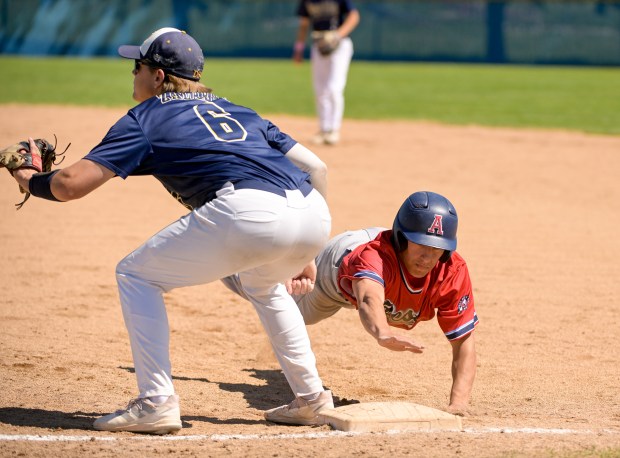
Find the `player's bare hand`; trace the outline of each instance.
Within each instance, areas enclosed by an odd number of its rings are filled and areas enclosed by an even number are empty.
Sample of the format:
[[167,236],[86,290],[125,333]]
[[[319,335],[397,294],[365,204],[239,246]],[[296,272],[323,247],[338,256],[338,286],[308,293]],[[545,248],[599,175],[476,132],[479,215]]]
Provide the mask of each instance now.
[[289,294],[300,295],[310,293],[314,288],[314,284],[316,280],[317,268],[314,259],[308,264],[307,264],[301,272],[293,278],[286,281],[285,285]]
[[305,43],[301,41],[299,41],[295,43],[293,53],[293,60],[295,63],[299,63],[303,62],[304,55]]
[[380,346],[384,347],[393,351],[407,351],[415,353],[422,353],[424,348],[425,348],[423,344],[414,341],[404,336],[393,335],[391,336],[379,336],[377,340]]
[[285,283],[288,293],[292,295],[302,295],[310,293],[314,288],[314,282],[307,278],[303,278],[295,277],[297,278],[287,280]]

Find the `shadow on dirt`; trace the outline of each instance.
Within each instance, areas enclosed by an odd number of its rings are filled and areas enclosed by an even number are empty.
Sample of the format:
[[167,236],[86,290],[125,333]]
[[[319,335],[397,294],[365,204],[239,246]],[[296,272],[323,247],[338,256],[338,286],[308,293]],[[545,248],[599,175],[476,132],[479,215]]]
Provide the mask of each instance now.
[[92,430],[92,424],[95,419],[102,415],[102,413],[94,412],[89,413],[80,411],[74,412],[64,412],[60,411],[14,407],[5,407],[0,409],[0,423],[9,424],[15,426],[23,426],[53,429],[67,429]]
[[[215,384],[221,389],[229,392],[242,393],[249,406],[259,410],[266,410],[292,401],[293,395],[286,379],[280,370],[243,369],[243,371],[248,372],[250,376],[264,382],[260,385],[255,385],[244,383],[231,383],[211,381],[205,378],[195,378],[180,376],[173,376],[173,380],[186,381],[196,381]],[[110,412],[65,412],[49,410],[14,407],[0,408],[0,423],[9,424],[15,426],[24,426],[51,429],[62,429],[93,430],[92,424],[95,419]],[[222,419],[214,417],[200,416],[182,416],[183,428],[192,428],[191,421],[196,421],[214,424],[250,425],[264,423],[264,420],[251,420],[239,418],[232,418]],[[360,401],[341,398],[334,394],[334,407],[357,403]],[[120,367],[118,368],[133,373],[135,368],[129,367]]]
[[[86,430],[95,431],[92,425],[95,419],[107,413],[108,412],[65,412],[49,410],[12,407],[0,408],[0,423],[20,427],[31,427],[49,429],[52,434],[54,430]],[[264,420],[252,420],[236,418],[230,418],[223,420],[215,417],[182,415],[182,425],[184,429],[191,429],[193,426],[191,422],[195,421],[213,424],[249,425],[260,424],[264,424]]]
[[[186,381],[196,381],[215,384],[221,389],[225,391],[242,393],[249,406],[261,410],[266,410],[276,406],[288,403],[293,400],[293,395],[286,379],[281,370],[277,369],[270,369],[266,370],[249,368],[251,369],[243,369],[244,372],[248,372],[250,376],[264,382],[260,386],[242,383],[232,383],[212,381],[205,378],[195,378],[176,375],[172,376],[173,380]],[[334,403],[335,407],[352,404],[361,402],[354,399],[340,398],[333,392]],[[133,367],[118,366],[118,367],[131,373],[136,373]]]

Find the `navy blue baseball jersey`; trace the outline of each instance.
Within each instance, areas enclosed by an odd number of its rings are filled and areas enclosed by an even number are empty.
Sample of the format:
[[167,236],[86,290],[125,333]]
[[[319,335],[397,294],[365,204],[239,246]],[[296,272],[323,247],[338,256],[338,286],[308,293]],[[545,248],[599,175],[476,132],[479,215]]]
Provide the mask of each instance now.
[[309,175],[297,168],[285,155],[297,142],[252,110],[211,94],[203,93],[166,93],[149,99],[133,108],[112,127],[101,142],[84,158],[100,164],[111,170],[124,179],[132,175],[154,175],[176,199],[188,208],[196,208],[213,199],[217,191],[228,181],[239,187],[277,191],[308,188]]
[[334,30],[341,26],[347,14],[355,8],[350,0],[302,0],[299,5],[297,12],[298,16],[310,18],[312,26],[312,30],[318,31]]

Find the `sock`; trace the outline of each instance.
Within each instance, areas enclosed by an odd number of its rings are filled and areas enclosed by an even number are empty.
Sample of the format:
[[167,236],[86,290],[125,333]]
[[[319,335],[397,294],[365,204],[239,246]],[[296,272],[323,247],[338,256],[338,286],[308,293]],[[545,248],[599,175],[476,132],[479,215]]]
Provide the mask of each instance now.
[[309,395],[299,396],[306,401],[310,402],[316,400],[321,394],[321,392],[317,392]]
[[164,403],[168,400],[169,396],[170,395],[159,395],[155,396],[152,396],[148,398],[151,402],[157,405],[163,404]]

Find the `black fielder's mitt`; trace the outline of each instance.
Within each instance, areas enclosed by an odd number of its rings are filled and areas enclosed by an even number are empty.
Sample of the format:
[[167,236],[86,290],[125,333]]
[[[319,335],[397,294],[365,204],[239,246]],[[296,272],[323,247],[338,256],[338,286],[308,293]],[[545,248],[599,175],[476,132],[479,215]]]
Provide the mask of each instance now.
[[312,37],[313,41],[316,45],[320,53],[324,56],[330,55],[332,53],[336,50],[340,43],[340,37],[334,29],[330,31],[318,31],[312,32]]
[[[57,163],[56,158],[63,155],[71,144],[69,144],[63,153],[56,153],[56,135],[55,138],[55,144],[53,145],[45,139],[35,139],[34,141],[38,151],[30,151],[30,146],[28,141],[22,141],[6,148],[0,151],[0,168],[6,167],[11,174],[11,176],[15,170],[28,168],[36,170],[38,172],[48,172],[52,170],[52,166],[60,164],[65,159],[63,158]],[[26,196],[21,203],[16,204],[17,211],[23,206],[30,196],[28,191],[19,186],[20,192]]]

